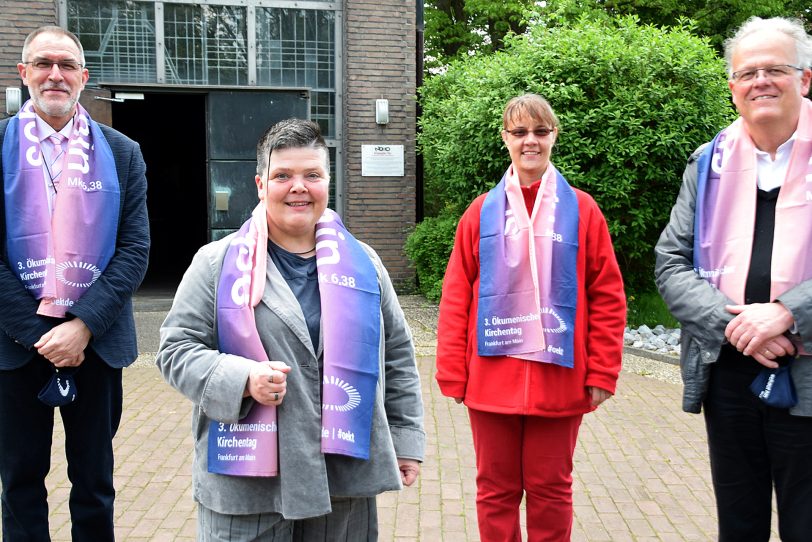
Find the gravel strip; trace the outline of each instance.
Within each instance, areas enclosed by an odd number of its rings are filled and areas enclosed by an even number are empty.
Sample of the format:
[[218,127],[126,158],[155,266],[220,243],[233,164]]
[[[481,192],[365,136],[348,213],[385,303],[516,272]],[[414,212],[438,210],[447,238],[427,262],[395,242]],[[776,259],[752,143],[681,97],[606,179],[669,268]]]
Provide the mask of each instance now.
[[629,353],[628,349],[624,351],[623,360],[623,372],[629,372],[662,381],[677,385],[682,385],[682,383],[679,366],[670,361],[663,361],[649,357],[648,354],[644,355],[638,355]]

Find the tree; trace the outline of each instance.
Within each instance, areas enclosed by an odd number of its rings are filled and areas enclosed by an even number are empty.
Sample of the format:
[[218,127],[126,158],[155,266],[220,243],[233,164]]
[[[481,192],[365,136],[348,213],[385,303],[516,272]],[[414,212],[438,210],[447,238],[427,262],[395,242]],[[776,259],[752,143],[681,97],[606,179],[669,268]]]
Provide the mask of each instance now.
[[694,31],[699,35],[708,37],[716,50],[721,53],[724,41],[746,20],[752,16],[768,17],[783,16],[799,18],[804,22],[808,32],[812,30],[812,14],[808,0],[616,0],[550,0],[538,12],[541,17],[557,12],[572,18],[586,12],[602,11],[610,16],[627,15],[636,15],[641,23],[662,26],[679,26],[682,19],[691,19],[694,23]]
[[535,0],[430,0],[425,2],[425,51],[427,68],[434,68],[446,65],[451,59],[479,52],[489,53],[503,48],[505,36],[509,33],[521,34],[527,29],[526,14],[535,4]]
[[530,0],[427,0],[425,4],[425,37],[426,69],[444,66],[453,59],[479,53],[491,53],[503,49],[506,37],[510,34],[522,34],[533,24],[553,25],[576,20],[585,13],[594,18],[636,15],[641,23],[659,26],[680,26],[683,19],[691,19],[694,23],[692,27],[696,35],[706,36],[717,51],[721,53],[723,42],[750,16],[770,17],[779,15],[798,18],[804,21],[808,31],[812,31],[812,11],[807,0],[548,0],[544,1]]

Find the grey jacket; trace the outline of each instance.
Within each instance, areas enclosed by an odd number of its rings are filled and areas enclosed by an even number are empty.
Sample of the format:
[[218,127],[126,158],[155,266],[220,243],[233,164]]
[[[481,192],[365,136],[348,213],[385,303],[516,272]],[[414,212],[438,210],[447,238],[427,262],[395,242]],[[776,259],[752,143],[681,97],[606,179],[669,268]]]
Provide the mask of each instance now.
[[322,359],[322,345],[312,345],[301,307],[269,256],[267,260],[267,280],[263,299],[254,312],[260,337],[271,360],[283,361],[292,367],[287,378],[287,394],[278,409],[280,475],[276,477],[241,477],[207,473],[207,440],[210,420],[233,423],[246,415],[254,400],[242,396],[253,360],[217,351],[216,292],[223,256],[232,236],[201,247],[181,281],[171,309],[161,328],[161,343],[156,362],[166,380],[193,402],[192,427],[195,443],[193,482],[194,500],[222,514],[281,513],[289,520],[323,515],[331,511],[330,496],[370,496],[402,487],[396,458],[423,459],[425,444],[422,402],[411,334],[386,271],[373,250],[365,246],[377,269],[381,293],[381,327],[380,372],[368,461],[321,453],[321,418],[319,366]]
[[[655,248],[655,278],[659,291],[675,318],[681,322],[682,330],[680,363],[684,385],[683,411],[699,413],[708,387],[710,364],[716,361],[725,338],[724,329],[734,316],[725,310],[725,304],[736,304],[724,294],[694,272],[693,265],[694,220],[697,185],[697,159],[707,144],[694,151],[688,162],[679,195],[670,215],[670,221],[662,233]],[[812,280],[808,280],[784,293],[777,298],[793,315],[799,338],[807,352],[812,352]],[[812,416],[812,356],[801,356],[792,364],[792,374],[799,401],[789,412],[794,415]]]

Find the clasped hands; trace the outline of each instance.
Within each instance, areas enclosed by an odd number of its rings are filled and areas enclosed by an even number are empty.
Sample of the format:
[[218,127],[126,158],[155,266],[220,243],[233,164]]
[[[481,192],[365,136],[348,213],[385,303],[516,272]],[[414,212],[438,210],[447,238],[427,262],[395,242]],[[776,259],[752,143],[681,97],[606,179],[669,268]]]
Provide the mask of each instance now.
[[47,332],[33,345],[37,352],[58,368],[79,366],[84,360],[84,352],[92,336],[91,332],[81,319],[75,318],[55,326]]
[[730,344],[745,355],[752,357],[761,364],[769,368],[776,368],[780,365],[774,360],[783,356],[795,354],[795,347],[784,333],[792,327],[794,319],[789,310],[779,302],[757,303],[742,305],[727,305],[725,309],[736,316],[726,326],[725,335]]
[[281,404],[286,393],[287,382],[286,384],[287,375],[291,368],[286,363],[279,361],[267,361],[254,364],[251,370],[245,386],[244,397],[252,397],[256,402],[268,406],[277,406]]

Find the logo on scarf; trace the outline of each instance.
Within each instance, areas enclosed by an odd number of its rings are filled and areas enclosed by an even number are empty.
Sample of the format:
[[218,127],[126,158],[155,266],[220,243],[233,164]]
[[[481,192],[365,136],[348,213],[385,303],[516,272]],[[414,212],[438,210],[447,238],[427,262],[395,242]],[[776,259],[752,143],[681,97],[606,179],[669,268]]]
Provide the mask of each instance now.
[[[56,278],[63,283],[69,286],[77,288],[88,288],[98,279],[101,274],[101,270],[96,265],[84,262],[76,262],[68,261],[60,263],[56,267]],[[69,269],[75,269],[84,270],[92,274],[89,281],[85,282],[78,282],[70,280],[65,277],[65,272]]]
[[323,381],[324,385],[332,385],[342,390],[347,395],[347,399],[345,403],[341,405],[323,403],[323,409],[341,412],[345,412],[355,409],[361,402],[361,395],[354,387],[345,381],[337,377],[331,375],[329,376],[325,375]]
[[251,273],[254,244],[252,240],[244,236],[237,236],[232,240],[231,245],[239,248],[234,261],[235,268],[242,273],[234,282],[231,289],[231,300],[237,306],[247,306],[250,302]]
[[[333,228],[323,227],[317,229],[315,234],[317,241],[315,247],[317,251],[317,266],[330,265],[335,265],[339,263],[341,259],[339,250],[338,249],[339,245],[338,241],[330,239],[320,239],[324,236],[334,236],[344,241],[345,237],[343,233]],[[324,223],[332,221],[328,214],[319,219],[319,223]],[[330,253],[326,256],[318,253],[324,249],[329,249]]]
[[549,315],[553,317],[557,320],[557,327],[543,327],[543,331],[546,333],[563,333],[567,331],[567,326],[564,320],[555,311],[552,307],[542,307],[540,311],[541,315]]
[[728,133],[723,132],[719,137],[715,151],[712,156],[711,167],[714,173],[721,174],[722,170],[726,163],[729,157],[726,152],[726,148],[728,144],[727,137]]
[[[20,111],[19,115],[25,140],[21,142],[24,146],[24,155],[28,164],[35,166],[41,166],[43,162],[39,146],[39,138],[34,132],[36,125],[36,114],[33,108],[33,103],[27,102],[25,107]],[[26,119],[28,122],[23,123]]]

